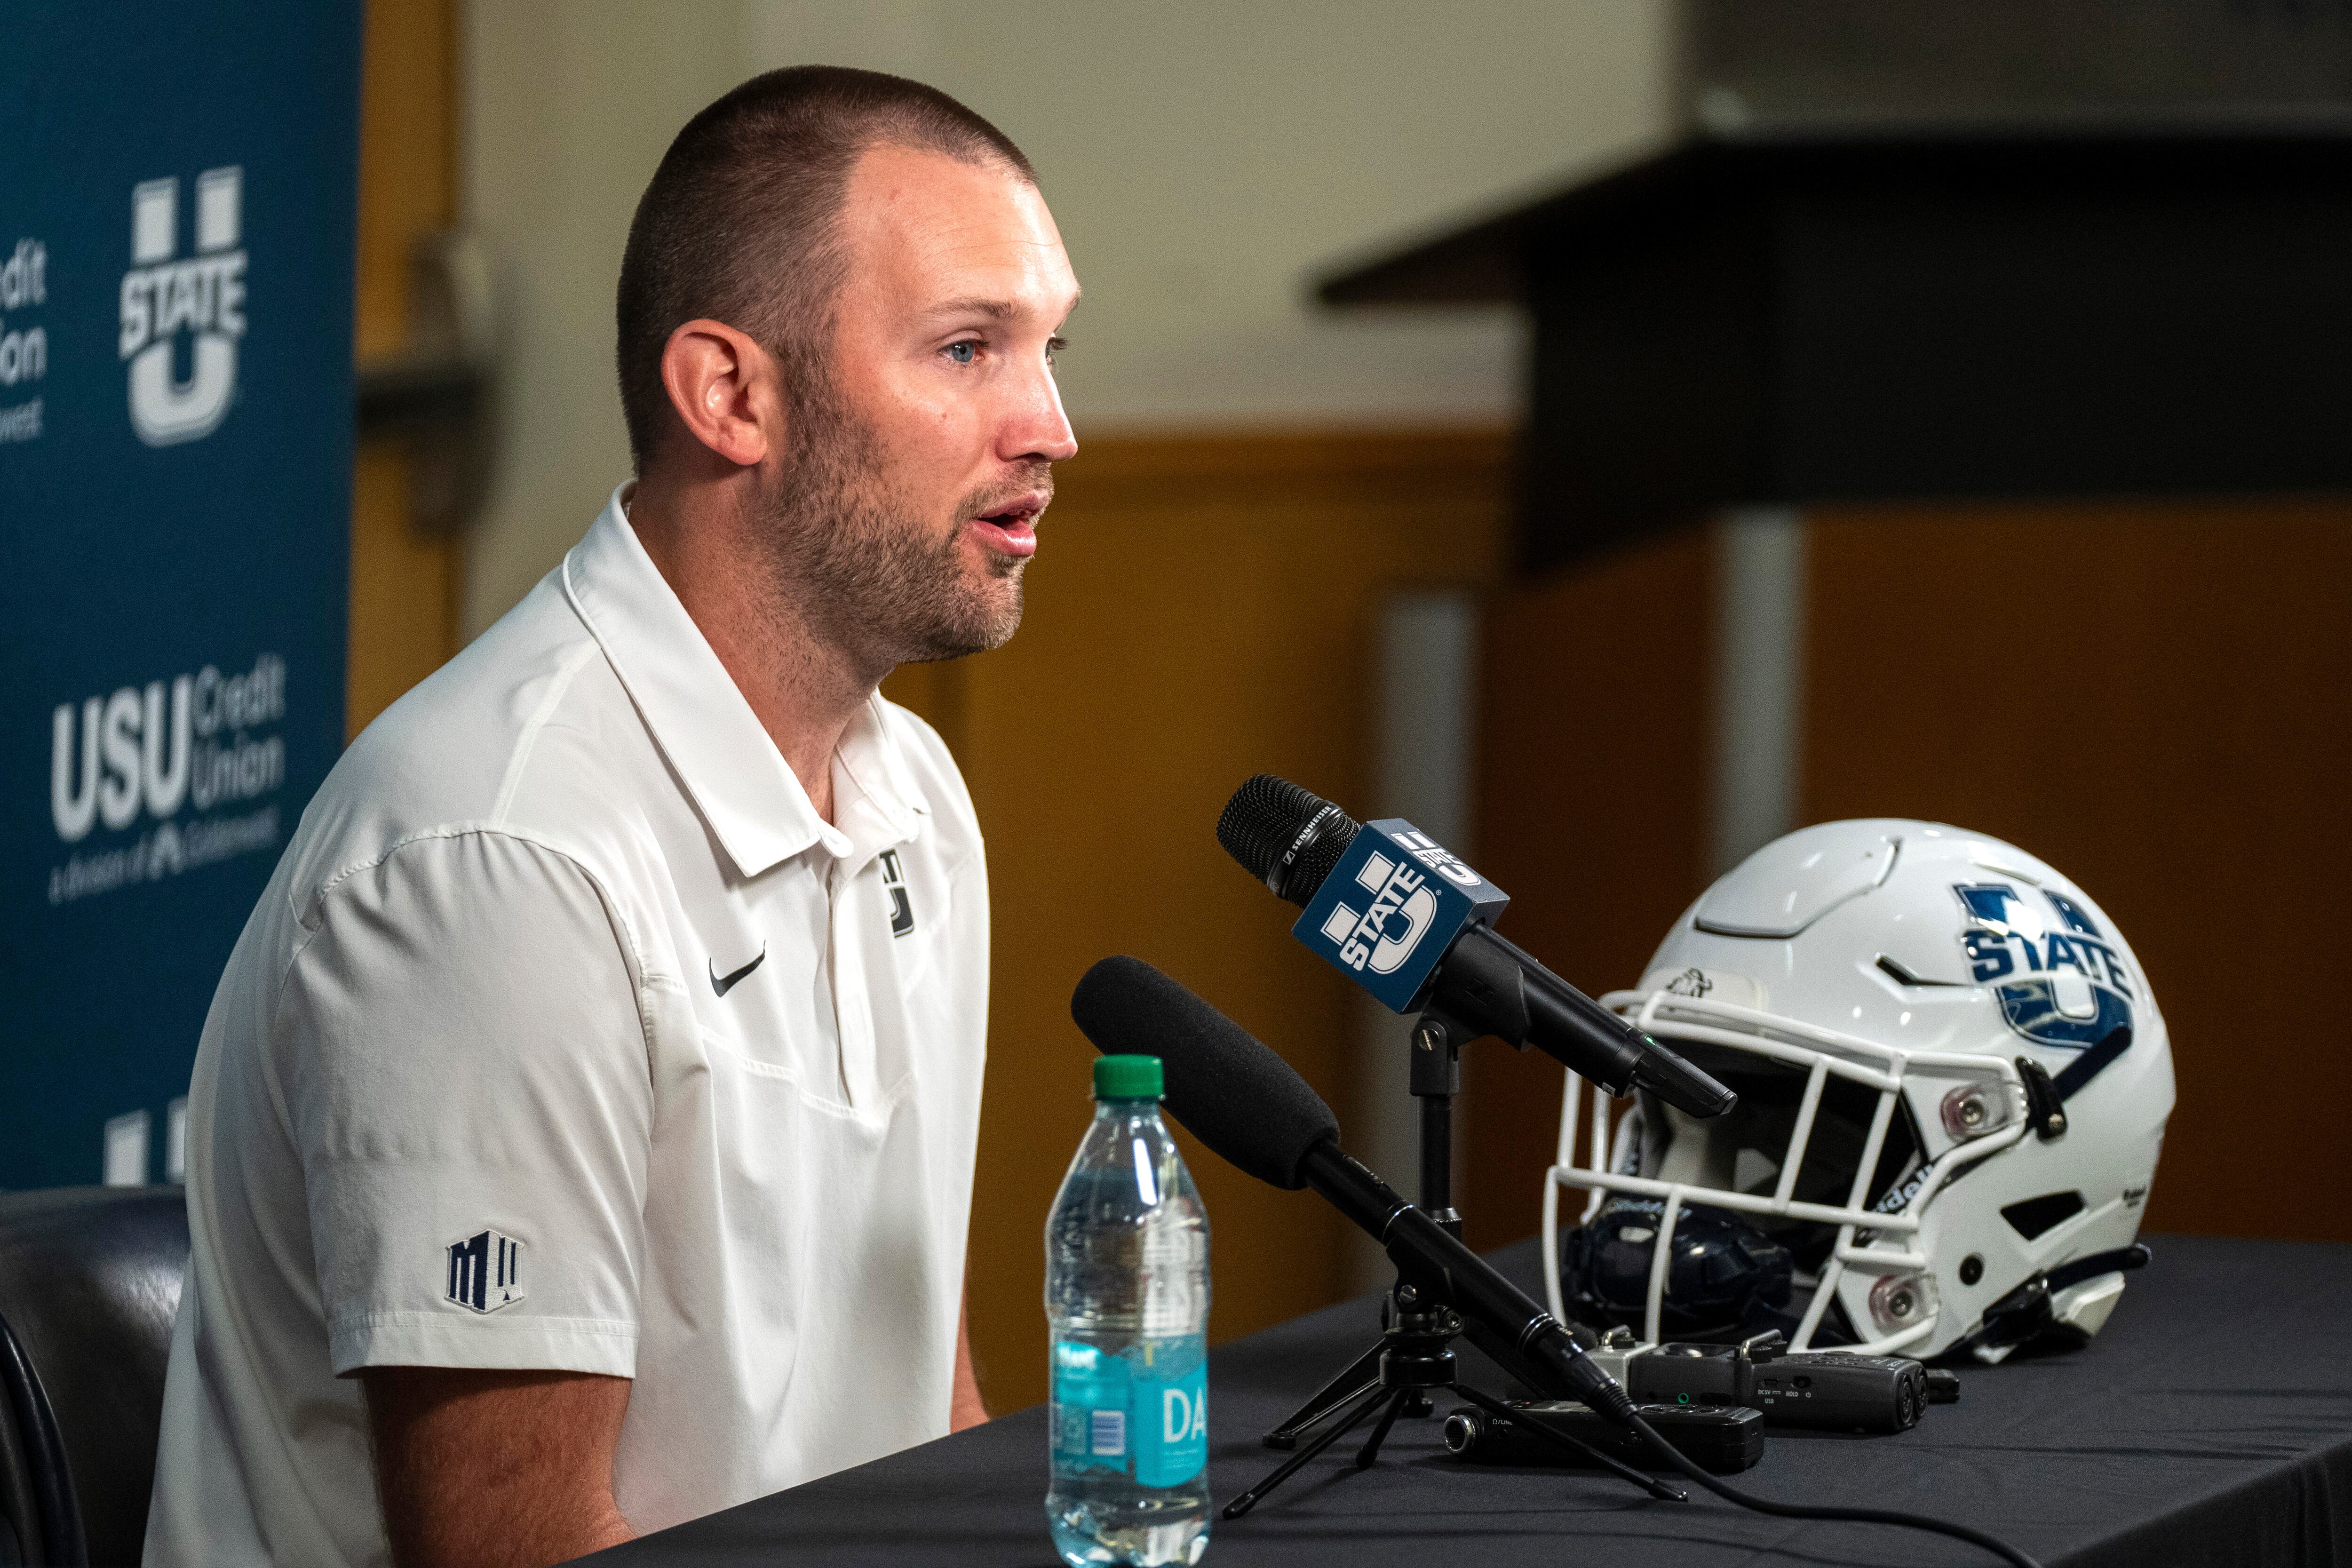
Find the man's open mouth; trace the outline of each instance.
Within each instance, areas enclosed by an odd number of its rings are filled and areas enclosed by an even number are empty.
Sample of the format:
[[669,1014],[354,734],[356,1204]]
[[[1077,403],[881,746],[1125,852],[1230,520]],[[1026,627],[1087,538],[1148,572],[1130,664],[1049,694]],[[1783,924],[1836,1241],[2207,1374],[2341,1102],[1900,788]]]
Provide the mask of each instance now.
[[1045,507],[1048,498],[1042,492],[1029,492],[971,521],[984,547],[1004,555],[1025,557],[1034,554],[1037,545],[1034,521]]

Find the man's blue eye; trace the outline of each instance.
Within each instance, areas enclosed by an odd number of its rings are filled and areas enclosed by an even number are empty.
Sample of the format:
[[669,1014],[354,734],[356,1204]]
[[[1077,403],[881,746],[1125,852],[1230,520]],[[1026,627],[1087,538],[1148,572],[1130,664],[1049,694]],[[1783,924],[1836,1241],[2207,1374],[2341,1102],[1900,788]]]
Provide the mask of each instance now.
[[973,363],[979,346],[976,342],[967,340],[950,344],[946,351],[956,364],[969,364]]

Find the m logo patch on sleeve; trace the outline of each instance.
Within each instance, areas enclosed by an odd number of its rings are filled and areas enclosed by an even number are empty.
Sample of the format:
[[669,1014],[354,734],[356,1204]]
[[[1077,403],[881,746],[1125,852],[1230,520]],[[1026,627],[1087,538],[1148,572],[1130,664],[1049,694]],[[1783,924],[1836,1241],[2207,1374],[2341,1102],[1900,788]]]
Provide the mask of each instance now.
[[487,1229],[446,1247],[447,1300],[476,1312],[489,1313],[524,1299],[525,1291],[520,1281],[520,1262],[524,1244],[494,1229]]

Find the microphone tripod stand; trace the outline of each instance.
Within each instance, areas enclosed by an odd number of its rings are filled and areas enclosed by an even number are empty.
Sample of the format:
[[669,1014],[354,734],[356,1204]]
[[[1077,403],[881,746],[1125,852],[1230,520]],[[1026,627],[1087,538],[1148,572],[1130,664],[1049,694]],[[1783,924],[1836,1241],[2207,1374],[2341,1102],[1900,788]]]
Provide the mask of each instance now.
[[1620,1461],[1526,1411],[1513,1411],[1498,1399],[1457,1380],[1455,1357],[1449,1345],[1464,1326],[1450,1308],[1423,1304],[1411,1282],[1400,1282],[1392,1293],[1393,1314],[1379,1348],[1377,1372],[1370,1384],[1349,1392],[1301,1426],[1311,1426],[1330,1418],[1325,1431],[1222,1510],[1224,1520],[1239,1519],[1318,1454],[1367,1420],[1377,1418],[1371,1433],[1354,1458],[1357,1469],[1371,1467],[1397,1418],[1414,1404],[1428,1406],[1432,1391],[1447,1390],[1484,1411],[1518,1424],[1559,1446],[1578,1452],[1663,1500],[1686,1500],[1685,1493]]
[[[1462,1219],[1450,1205],[1452,1101],[1459,1088],[1459,1049],[1474,1036],[1434,1009],[1421,1014],[1412,1031],[1409,1090],[1420,1102],[1420,1153],[1419,1207],[1458,1240]],[[1284,1452],[1376,1379],[1390,1340],[1385,1333],[1262,1438],[1265,1447]],[[1400,1413],[1422,1417],[1432,1413],[1434,1405],[1424,1392],[1406,1402]],[[1383,1324],[1388,1324],[1399,1309],[1393,1300],[1384,1303]]]
[[[1451,1342],[1464,1331],[1464,1322],[1450,1308],[1423,1303],[1414,1284],[1400,1278],[1384,1304],[1382,1335],[1261,1440],[1269,1449],[1290,1450],[1318,1426],[1326,1429],[1223,1510],[1225,1520],[1237,1519],[1334,1442],[1369,1419],[1378,1422],[1355,1458],[1358,1469],[1370,1468],[1399,1416],[1432,1414],[1433,1391],[1449,1391],[1484,1411],[1523,1425],[1557,1446],[1570,1448],[1662,1500],[1684,1500],[1685,1495],[1525,1412],[1515,1412],[1492,1396],[1458,1381]],[[1462,1224],[1450,1201],[1451,1103],[1459,1088],[1459,1047],[1475,1036],[1433,1009],[1417,1018],[1412,1036],[1410,1090],[1420,1101],[1421,1208],[1458,1239]]]

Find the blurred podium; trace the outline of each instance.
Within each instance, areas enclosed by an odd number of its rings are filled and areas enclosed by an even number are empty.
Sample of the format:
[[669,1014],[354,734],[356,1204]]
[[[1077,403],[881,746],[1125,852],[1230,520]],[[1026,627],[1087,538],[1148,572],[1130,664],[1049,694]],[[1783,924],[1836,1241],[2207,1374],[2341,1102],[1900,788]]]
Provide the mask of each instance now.
[[1848,500],[2305,491],[2352,489],[2342,412],[2352,399],[2352,18],[2340,8],[2261,5],[2227,0],[1993,0],[1966,6],[1887,6],[1866,0],[1807,0],[1784,5],[1698,0],[1682,6],[1681,132],[1646,155],[1521,205],[1336,272],[1319,288],[1332,306],[1522,302],[1534,325],[1519,538],[1521,565],[1538,569],[1721,507]]

